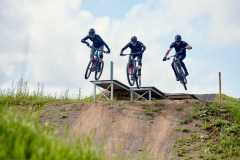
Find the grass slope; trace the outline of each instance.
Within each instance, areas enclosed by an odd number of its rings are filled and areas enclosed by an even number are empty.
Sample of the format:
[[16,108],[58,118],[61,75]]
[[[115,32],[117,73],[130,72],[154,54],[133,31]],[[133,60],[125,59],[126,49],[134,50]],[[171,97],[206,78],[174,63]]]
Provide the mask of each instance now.
[[63,140],[54,136],[54,133],[46,127],[40,126],[38,119],[38,112],[41,107],[50,103],[61,103],[59,104],[68,103],[72,103],[75,101],[67,100],[57,100],[53,98],[49,97],[31,96],[1,96],[0,99],[0,159],[7,160],[14,159],[42,160],[40,159],[48,160],[64,160],[68,159],[75,160],[99,160],[103,159],[103,154],[99,152],[92,146],[91,141],[87,139],[83,141],[75,141],[75,142]]
[[[186,126],[189,125],[196,126],[201,130],[197,132],[192,132],[190,129],[188,135],[182,138],[179,138],[175,146],[176,151],[178,155],[182,159],[193,159],[216,160],[240,160],[240,101],[231,97],[223,96],[223,104],[221,107],[217,102],[209,103],[205,105],[200,104],[200,105],[194,107],[193,111],[189,117],[190,121],[187,122]],[[196,121],[200,121],[200,125],[197,124]]]

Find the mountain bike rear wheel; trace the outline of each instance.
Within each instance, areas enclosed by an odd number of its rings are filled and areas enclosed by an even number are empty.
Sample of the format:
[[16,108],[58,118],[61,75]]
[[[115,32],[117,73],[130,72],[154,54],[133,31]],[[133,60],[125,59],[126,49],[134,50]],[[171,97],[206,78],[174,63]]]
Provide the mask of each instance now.
[[[95,80],[99,80],[102,74],[104,66],[104,61],[103,61],[99,62],[99,63],[96,68],[95,75]],[[99,68],[98,69],[98,67],[99,67]]]
[[184,87],[185,90],[187,90],[187,85],[186,87],[187,81],[185,75],[181,66],[180,65],[179,63],[178,65],[176,64],[175,66],[177,74],[177,76],[180,82]]
[[137,88],[141,88],[141,76],[139,76],[135,75],[136,79],[136,82]]
[[182,85],[183,85],[185,90],[187,90],[187,85],[186,87],[187,81],[187,80],[184,74],[183,77],[183,81],[181,81]]
[[185,90],[187,90],[187,88],[186,83],[182,83],[182,85],[183,85]]

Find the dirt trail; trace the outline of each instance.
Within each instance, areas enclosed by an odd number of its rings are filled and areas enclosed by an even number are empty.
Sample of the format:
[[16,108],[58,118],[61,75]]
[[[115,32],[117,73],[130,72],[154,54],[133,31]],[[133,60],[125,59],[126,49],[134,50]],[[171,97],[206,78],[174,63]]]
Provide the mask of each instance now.
[[[96,144],[103,146],[110,160],[115,154],[119,155],[123,155],[127,157],[135,157],[132,159],[138,159],[137,157],[140,153],[150,155],[151,158],[158,160],[162,159],[166,160],[171,158],[173,145],[175,142],[177,136],[176,132],[176,128],[180,120],[185,116],[184,113],[177,110],[187,110],[192,107],[193,101],[178,101],[162,100],[164,101],[142,103],[142,102],[133,103],[123,102],[118,102],[117,104],[111,105],[101,103],[93,105],[76,105],[75,108],[70,105],[69,106],[49,107],[42,115],[42,121],[49,121],[49,118],[46,118],[45,114],[49,115],[49,112],[56,109],[65,111],[66,117],[62,118],[57,117],[51,119],[52,122],[57,123],[57,119],[61,119],[61,124],[64,118],[65,124],[69,124],[70,133],[76,136],[82,137],[85,136],[91,136]],[[66,113],[66,110],[70,107],[72,108]],[[72,112],[71,109],[76,109]],[[74,115],[74,118],[71,116]]]

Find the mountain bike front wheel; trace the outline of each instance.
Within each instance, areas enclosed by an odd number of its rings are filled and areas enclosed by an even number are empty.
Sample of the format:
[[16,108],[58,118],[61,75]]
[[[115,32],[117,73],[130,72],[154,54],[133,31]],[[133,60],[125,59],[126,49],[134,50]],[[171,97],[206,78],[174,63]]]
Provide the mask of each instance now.
[[85,74],[85,79],[88,79],[90,76],[92,71],[92,67],[93,65],[92,60],[90,60],[86,69]]
[[134,75],[133,66],[131,66],[128,62],[126,69],[127,79],[129,83],[130,86],[134,86],[135,82],[135,78],[137,77],[133,77]]

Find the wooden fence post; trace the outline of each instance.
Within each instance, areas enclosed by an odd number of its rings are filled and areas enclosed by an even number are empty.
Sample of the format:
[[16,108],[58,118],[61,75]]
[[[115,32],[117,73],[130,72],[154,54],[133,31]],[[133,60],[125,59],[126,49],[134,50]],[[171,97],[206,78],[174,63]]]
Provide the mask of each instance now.
[[222,103],[222,76],[220,71],[219,73],[219,104],[221,107]]
[[111,61],[110,64],[110,72],[111,86],[111,97],[110,98],[112,102],[114,98],[114,90],[113,77],[113,71],[114,73],[113,68],[114,70],[113,65],[113,61]]
[[78,99],[81,100],[81,88],[79,88],[78,93]]

